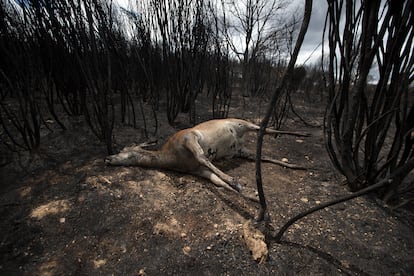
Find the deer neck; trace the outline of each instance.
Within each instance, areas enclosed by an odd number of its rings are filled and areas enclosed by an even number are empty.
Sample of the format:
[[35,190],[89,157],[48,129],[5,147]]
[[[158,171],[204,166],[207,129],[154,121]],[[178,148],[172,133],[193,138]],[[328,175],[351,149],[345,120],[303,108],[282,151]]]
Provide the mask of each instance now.
[[174,161],[169,154],[160,150],[152,151],[145,150],[143,155],[141,152],[139,159],[136,160],[138,165],[140,166],[154,168],[162,168],[166,169],[171,168]]

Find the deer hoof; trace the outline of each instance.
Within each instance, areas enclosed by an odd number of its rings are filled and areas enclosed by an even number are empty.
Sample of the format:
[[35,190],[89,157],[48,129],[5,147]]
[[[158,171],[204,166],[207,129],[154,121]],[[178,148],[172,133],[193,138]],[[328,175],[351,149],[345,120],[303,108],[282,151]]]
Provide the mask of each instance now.
[[240,182],[236,181],[233,181],[231,185],[231,187],[237,191],[237,192],[241,192],[242,190],[242,184],[241,186]]

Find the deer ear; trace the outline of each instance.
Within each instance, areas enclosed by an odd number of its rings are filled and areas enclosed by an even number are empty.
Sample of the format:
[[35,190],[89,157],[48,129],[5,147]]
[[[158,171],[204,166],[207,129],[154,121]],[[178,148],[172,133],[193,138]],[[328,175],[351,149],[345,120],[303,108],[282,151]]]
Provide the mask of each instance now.
[[151,141],[147,141],[142,143],[137,146],[141,148],[157,145],[155,144],[157,144],[157,140],[149,140]]
[[130,145],[132,146],[127,146],[123,148],[120,152],[123,153],[124,151],[124,153],[132,150],[137,146],[134,144]]

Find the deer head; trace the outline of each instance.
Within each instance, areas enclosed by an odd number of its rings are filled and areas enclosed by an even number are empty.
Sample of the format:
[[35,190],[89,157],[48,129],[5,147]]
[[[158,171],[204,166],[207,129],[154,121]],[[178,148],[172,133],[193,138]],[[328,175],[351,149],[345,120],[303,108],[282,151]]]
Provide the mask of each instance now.
[[156,144],[156,141],[152,141],[150,142],[145,142],[138,145],[134,145],[126,147],[120,151],[120,153],[114,155],[108,156],[105,160],[106,165],[124,166],[151,166],[155,165],[154,162],[154,157],[155,151],[149,151],[143,148]]

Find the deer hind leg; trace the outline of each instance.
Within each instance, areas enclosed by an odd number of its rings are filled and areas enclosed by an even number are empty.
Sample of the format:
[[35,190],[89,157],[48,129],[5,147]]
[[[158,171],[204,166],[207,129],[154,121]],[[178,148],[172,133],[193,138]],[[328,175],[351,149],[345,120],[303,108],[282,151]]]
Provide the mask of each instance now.
[[228,184],[219,177],[214,173],[207,168],[203,167],[202,166],[199,170],[194,172],[193,174],[207,179],[217,186],[219,186],[234,192],[236,190]]
[[[186,135],[184,139],[184,144],[187,149],[191,151],[196,159],[199,163],[201,165],[205,167],[215,174],[219,179],[223,181],[236,191],[240,192],[242,188],[241,184],[234,178],[226,174],[219,169],[211,163],[209,159],[206,157],[204,152],[202,148],[198,142],[196,135],[191,133]],[[201,171],[202,174],[206,174],[202,169]],[[209,177],[205,177],[210,179]],[[211,177],[215,178],[214,176]]]
[[[250,122],[242,120],[242,123],[240,124],[244,124],[250,131],[258,131],[260,130],[260,126]],[[269,128],[266,128],[265,130],[265,134],[275,134],[280,133],[280,131]]]
[[[308,133],[306,133],[291,131],[277,130],[269,128],[265,128],[265,134],[283,134],[295,136],[300,137],[307,137],[312,136]],[[254,131],[258,131],[260,130],[260,126],[247,121],[242,121],[243,123],[249,130]]]
[[193,174],[207,179],[217,186],[222,187],[230,191],[234,192],[248,200],[252,201],[256,203],[259,203],[257,196],[253,195],[246,195],[236,190],[229,185],[225,182],[222,179],[212,172],[207,168],[202,167],[197,171],[193,173]]
[[[299,165],[291,164],[286,162],[280,161],[270,157],[262,155],[261,158],[262,161],[271,163],[279,165],[287,168],[301,170],[305,170],[308,169],[304,167]],[[256,157],[256,155],[250,151],[244,148],[239,151],[239,157],[255,161]]]

